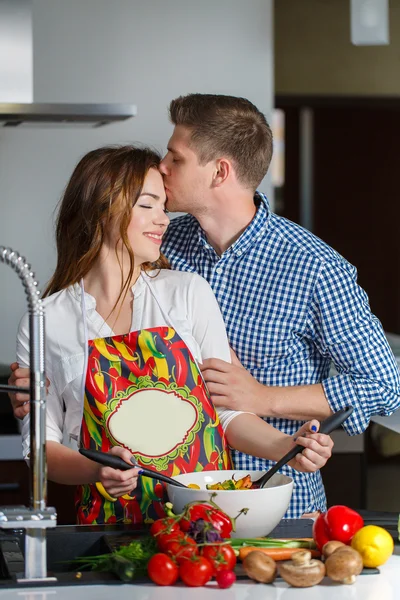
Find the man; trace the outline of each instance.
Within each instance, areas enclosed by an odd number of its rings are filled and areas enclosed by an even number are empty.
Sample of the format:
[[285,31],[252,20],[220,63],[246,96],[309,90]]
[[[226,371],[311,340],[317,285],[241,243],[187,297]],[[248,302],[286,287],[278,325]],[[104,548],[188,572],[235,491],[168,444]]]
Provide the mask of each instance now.
[[[169,210],[190,213],[172,220],[162,249],[175,269],[198,272],[209,281],[219,302],[233,350],[233,364],[214,359],[203,361],[202,370],[215,404],[256,413],[289,435],[293,435],[301,422],[312,418],[323,419],[346,405],[353,405],[355,410],[344,426],[349,434],[358,434],[365,430],[373,414],[390,414],[400,406],[400,374],[379,322],[371,313],[365,292],[356,285],[356,270],[331,248],[307,231],[271,212],[266,197],[255,191],[268,170],[272,154],[272,134],[263,114],[247,100],[228,96],[193,94],[171,101],[170,115],[175,128],[160,168],[164,178]],[[295,517],[326,508],[325,494],[320,473],[296,473],[287,466],[281,470],[295,479],[293,498],[286,516]],[[268,461],[233,451],[235,466],[241,469],[267,469],[273,464]],[[329,378],[329,371],[332,360],[339,372],[339,376]],[[16,408],[22,416],[27,406]]]
[[[350,435],[363,433],[373,414],[389,415],[400,406],[400,374],[378,319],[371,314],[366,293],[356,284],[356,270],[336,252],[311,233],[271,212],[266,197],[255,191],[268,170],[272,154],[272,134],[265,118],[255,106],[245,99],[218,95],[191,94],[171,101],[170,116],[175,128],[160,168],[164,178],[169,210],[190,213],[171,221],[162,249],[175,269],[197,272],[208,280],[214,291],[224,317],[230,343],[240,361],[233,355],[233,364],[214,359],[205,360],[202,369],[215,405],[257,413],[291,436],[303,421],[312,418],[323,419],[346,405],[354,406],[353,414],[343,426]],[[294,517],[325,508],[325,497],[320,473],[295,473],[289,468],[284,468],[295,480],[294,496],[287,516]],[[236,468],[262,469],[271,467],[270,462],[234,451],[233,456]],[[329,378],[331,362],[335,364],[339,375]]]

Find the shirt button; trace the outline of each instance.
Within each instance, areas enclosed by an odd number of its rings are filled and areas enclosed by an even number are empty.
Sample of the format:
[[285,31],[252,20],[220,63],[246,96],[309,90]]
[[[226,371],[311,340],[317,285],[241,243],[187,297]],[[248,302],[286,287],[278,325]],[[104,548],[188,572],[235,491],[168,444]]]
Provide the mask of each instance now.
[[238,250],[237,253],[238,256],[242,255],[242,250]]
[[216,273],[218,274],[222,274],[223,270],[221,267],[217,267],[219,268],[216,268]]

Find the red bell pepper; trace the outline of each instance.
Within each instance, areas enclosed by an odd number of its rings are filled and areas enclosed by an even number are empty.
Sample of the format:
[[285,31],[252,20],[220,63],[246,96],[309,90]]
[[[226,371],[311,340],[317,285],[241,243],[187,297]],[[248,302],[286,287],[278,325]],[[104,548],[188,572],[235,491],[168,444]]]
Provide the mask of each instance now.
[[360,514],[352,509],[342,505],[331,506],[325,513],[320,514],[313,524],[313,538],[320,552],[325,544],[332,540],[340,541],[345,544],[350,544],[352,538],[356,532],[364,526],[364,521]]

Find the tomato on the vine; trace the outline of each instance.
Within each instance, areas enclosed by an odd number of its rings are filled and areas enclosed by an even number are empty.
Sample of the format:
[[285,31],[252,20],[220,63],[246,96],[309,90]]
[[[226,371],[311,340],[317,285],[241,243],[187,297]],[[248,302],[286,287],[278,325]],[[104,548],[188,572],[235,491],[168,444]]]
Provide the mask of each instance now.
[[205,585],[212,577],[213,568],[210,562],[204,556],[198,556],[191,559],[182,560],[179,567],[179,576],[185,584],[191,587],[196,587]]
[[167,555],[163,553],[159,553],[152,556],[147,565],[148,575],[153,582],[159,585],[173,585],[177,580],[179,576],[179,569],[175,562]]
[[169,542],[174,541],[178,541],[182,540],[185,536],[183,532],[181,531],[174,531],[170,533],[160,533],[156,538],[158,547],[162,552],[166,552],[167,546]]
[[198,504],[194,503],[193,505],[189,505],[187,510],[185,516],[181,518],[179,523],[182,530],[186,532],[190,529],[191,523],[201,519],[211,524],[220,534],[222,538],[230,538],[233,527],[231,518],[220,510],[211,505],[206,503],[200,503]]
[[166,552],[170,555],[179,563],[183,560],[192,558],[193,556],[197,556],[199,553],[198,547],[196,543],[191,537],[185,536],[184,538],[176,539],[167,542],[166,547]]
[[150,528],[150,535],[157,536],[163,532],[170,532],[179,531],[180,529],[179,525],[175,519],[167,517],[168,518],[159,519],[153,522]]
[[236,564],[236,555],[231,545],[227,544],[216,544],[214,545],[207,545],[203,547],[202,554],[206,558],[207,558],[212,565],[213,569],[213,575],[221,571],[226,571],[224,570],[232,571]]

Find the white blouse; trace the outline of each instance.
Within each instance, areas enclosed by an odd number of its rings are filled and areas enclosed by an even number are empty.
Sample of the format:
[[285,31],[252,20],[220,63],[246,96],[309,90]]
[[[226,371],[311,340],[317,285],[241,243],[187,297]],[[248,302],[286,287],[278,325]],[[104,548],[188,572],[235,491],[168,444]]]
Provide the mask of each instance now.
[[[173,327],[184,341],[197,361],[215,357],[230,362],[230,352],[224,323],[216,299],[208,282],[197,274],[162,269],[158,274],[143,272],[131,289],[135,301],[130,331],[165,326]],[[83,412],[82,379],[85,368],[85,333],[80,285],[76,284],[64,290],[53,294],[43,300],[45,311],[45,372],[50,381],[46,407],[46,439],[67,444],[76,448],[79,437]],[[85,291],[86,318],[88,339],[116,335],[96,310],[96,299]],[[27,312],[21,320],[17,340],[17,361],[21,367],[29,367],[29,317]],[[22,428],[23,453],[26,458],[29,454],[29,414],[23,419]],[[222,426],[225,430],[230,422],[241,412],[224,409],[217,409]]]

